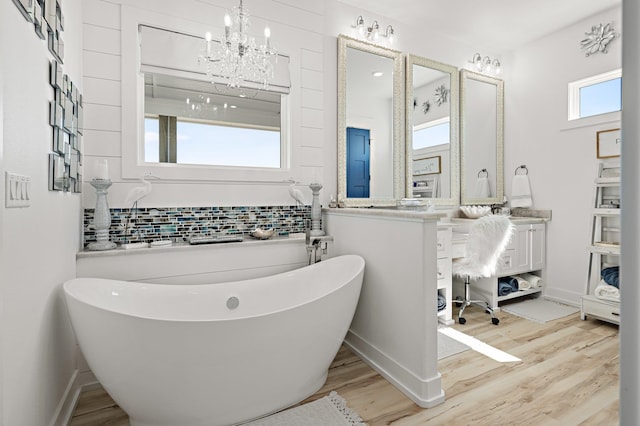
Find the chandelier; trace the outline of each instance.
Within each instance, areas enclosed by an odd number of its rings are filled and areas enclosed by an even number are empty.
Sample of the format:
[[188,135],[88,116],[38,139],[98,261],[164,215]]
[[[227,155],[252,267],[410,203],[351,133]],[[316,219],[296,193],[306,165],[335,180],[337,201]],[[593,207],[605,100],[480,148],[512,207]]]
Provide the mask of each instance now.
[[235,88],[244,86],[243,82],[259,83],[265,89],[273,77],[274,70],[272,58],[277,62],[277,52],[270,44],[270,27],[264,27],[264,44],[258,46],[254,37],[249,36],[248,31],[250,24],[248,11],[243,7],[243,1],[239,0],[239,7],[233,7],[233,18],[227,13],[224,18],[225,30],[221,42],[213,42],[211,32],[205,33],[205,52],[199,56],[199,62],[206,63],[206,73],[212,82],[217,82],[221,79],[230,87]]

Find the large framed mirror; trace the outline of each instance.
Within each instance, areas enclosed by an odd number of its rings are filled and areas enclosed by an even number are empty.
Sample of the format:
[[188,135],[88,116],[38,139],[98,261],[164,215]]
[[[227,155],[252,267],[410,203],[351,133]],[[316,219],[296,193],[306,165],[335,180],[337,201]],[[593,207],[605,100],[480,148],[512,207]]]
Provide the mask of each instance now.
[[460,142],[461,146],[461,204],[489,204],[502,203],[504,197],[503,146],[504,120],[503,116],[504,108],[504,84],[502,80],[463,69],[460,74],[461,106],[460,114],[461,126]]
[[396,51],[340,35],[338,41],[338,200],[344,200],[345,206],[376,206],[391,205],[404,196],[404,182],[403,105],[402,101],[404,76],[402,54]]
[[430,201],[436,205],[455,205],[459,203],[459,77],[456,67],[414,55],[408,55],[406,64],[406,196]]

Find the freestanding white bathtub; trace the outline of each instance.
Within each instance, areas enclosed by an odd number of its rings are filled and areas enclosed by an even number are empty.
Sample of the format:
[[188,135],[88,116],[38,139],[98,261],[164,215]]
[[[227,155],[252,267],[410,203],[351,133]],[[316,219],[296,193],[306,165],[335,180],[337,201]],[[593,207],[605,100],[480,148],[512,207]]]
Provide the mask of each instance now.
[[207,426],[235,424],[271,413],[292,405],[315,393],[325,382],[329,366],[340,347],[353,317],[362,285],[364,261],[359,255],[345,255],[292,271],[264,278],[219,284],[191,285],[151,284],[91,278],[80,278],[68,281],[63,286],[73,326],[81,349],[98,380],[128,415],[132,426]]

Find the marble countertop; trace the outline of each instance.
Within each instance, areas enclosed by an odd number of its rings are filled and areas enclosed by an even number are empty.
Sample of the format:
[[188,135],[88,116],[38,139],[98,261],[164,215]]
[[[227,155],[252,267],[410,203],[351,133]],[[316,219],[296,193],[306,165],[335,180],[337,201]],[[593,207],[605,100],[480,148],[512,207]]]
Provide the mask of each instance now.
[[[544,218],[533,217],[529,217],[509,216],[509,220],[515,224],[526,224],[545,223],[551,220],[550,219]],[[454,224],[459,223],[471,223],[478,219],[466,218],[455,217],[447,219],[447,220]]]
[[351,208],[324,208],[322,213],[372,216],[414,219],[437,221],[439,219],[447,217],[447,211],[441,211],[429,212],[423,207],[419,208],[403,207],[397,207],[392,207]]
[[[210,249],[214,247],[218,247],[231,246],[241,244],[245,245],[249,244],[253,245],[268,244],[305,243],[305,235],[299,233],[288,236],[278,236],[264,240],[256,239],[249,237],[240,242],[229,242],[209,244],[200,244],[192,245],[186,242],[180,243],[173,243],[172,245],[155,247],[129,249],[125,249],[120,246],[112,250],[96,251],[88,250],[84,249],[76,254],[76,258],[83,258],[105,256],[118,256],[149,253],[154,252],[182,250]],[[333,240],[332,236],[319,237],[325,239]]]

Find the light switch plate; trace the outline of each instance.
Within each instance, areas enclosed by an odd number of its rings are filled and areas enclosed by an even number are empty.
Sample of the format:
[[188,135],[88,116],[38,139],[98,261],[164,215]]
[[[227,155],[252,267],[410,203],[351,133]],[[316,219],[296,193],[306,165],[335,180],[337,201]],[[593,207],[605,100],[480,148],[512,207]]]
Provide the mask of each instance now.
[[31,182],[30,177],[13,173],[5,172],[5,208],[26,207],[30,206],[31,196]]

